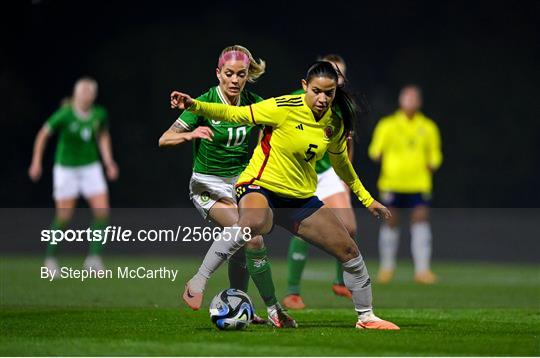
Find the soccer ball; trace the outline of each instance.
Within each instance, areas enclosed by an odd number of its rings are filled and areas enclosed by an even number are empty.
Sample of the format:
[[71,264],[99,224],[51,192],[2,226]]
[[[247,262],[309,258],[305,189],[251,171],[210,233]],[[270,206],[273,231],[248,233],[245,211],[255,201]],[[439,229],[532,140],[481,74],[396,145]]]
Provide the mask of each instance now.
[[219,293],[213,298],[210,304],[210,316],[213,323],[221,330],[239,330],[247,328],[253,319],[254,311],[252,303],[248,295],[241,290],[230,288]]

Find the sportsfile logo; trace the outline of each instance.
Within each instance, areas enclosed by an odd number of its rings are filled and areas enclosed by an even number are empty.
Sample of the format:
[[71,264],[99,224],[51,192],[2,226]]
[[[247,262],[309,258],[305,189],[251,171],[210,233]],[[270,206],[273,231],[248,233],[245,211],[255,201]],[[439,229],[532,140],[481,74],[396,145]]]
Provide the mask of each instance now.
[[221,240],[226,241],[237,240],[241,237],[246,241],[251,241],[251,228],[229,227],[221,228],[217,227],[183,226],[178,226],[176,230],[168,229],[143,229],[135,231],[119,226],[107,226],[104,230],[80,229],[59,230],[51,229],[42,230],[40,241],[56,245],[60,242],[100,242],[104,245],[110,242],[120,242],[124,243],[131,242],[196,242],[203,241],[207,242]]

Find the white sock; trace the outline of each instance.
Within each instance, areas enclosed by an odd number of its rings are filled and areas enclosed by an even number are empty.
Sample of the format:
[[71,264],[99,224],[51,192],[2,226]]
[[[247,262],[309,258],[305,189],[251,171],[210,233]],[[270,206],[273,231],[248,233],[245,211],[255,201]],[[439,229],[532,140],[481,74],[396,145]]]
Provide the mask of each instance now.
[[[239,249],[246,243],[240,227],[236,225],[230,227],[224,228],[222,233],[218,235],[206,254],[200,267],[197,273],[189,282],[189,286],[192,292],[203,292],[207,281],[215,271]],[[230,238],[229,241],[225,239]]]
[[372,309],[372,296],[371,283],[368,271],[361,255],[344,263],[343,266],[344,271],[343,276],[346,287],[352,292],[352,298],[356,311],[360,312],[369,311]]
[[396,265],[396,259],[399,242],[399,229],[396,227],[393,228],[386,224],[383,224],[380,229],[379,236],[379,243],[380,265],[380,269],[387,270],[394,270]]
[[419,222],[411,224],[411,249],[415,270],[416,273],[430,270],[430,264],[432,248],[432,237],[430,225],[428,222]]

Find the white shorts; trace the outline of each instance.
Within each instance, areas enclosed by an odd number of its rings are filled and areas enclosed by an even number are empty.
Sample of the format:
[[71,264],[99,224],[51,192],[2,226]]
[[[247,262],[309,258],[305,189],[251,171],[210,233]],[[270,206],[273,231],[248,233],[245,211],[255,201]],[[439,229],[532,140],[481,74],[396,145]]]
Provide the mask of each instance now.
[[322,173],[318,174],[318,181],[317,188],[315,194],[322,202],[324,199],[338,193],[345,192],[345,188],[343,183],[336,173],[332,167]]
[[217,201],[223,198],[229,199],[236,204],[235,185],[239,176],[229,178],[197,173],[193,173],[190,182],[190,198],[193,202],[196,208],[204,219],[207,219],[209,211]]
[[73,167],[55,164],[53,168],[53,199],[58,200],[77,198],[82,194],[86,199],[99,194],[107,193],[107,185],[104,176],[102,167],[100,161],[86,165]]

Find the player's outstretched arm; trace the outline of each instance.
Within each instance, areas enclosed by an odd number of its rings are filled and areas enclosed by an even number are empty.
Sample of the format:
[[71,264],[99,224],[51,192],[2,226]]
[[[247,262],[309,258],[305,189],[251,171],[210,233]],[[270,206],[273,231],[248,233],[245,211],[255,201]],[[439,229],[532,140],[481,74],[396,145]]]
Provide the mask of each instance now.
[[39,131],[36,136],[34,141],[32,161],[28,171],[28,175],[33,182],[38,182],[42,174],[42,161],[43,155],[50,133],[47,125],[44,125]]
[[209,127],[201,126],[196,128],[192,131],[189,131],[185,128],[177,121],[175,121],[170,128],[165,131],[162,135],[159,140],[159,147],[169,147],[178,145],[198,138],[205,139],[212,141],[213,132]]
[[189,95],[176,91],[172,91],[170,100],[171,108],[185,109],[192,113],[217,120],[238,124],[253,125],[252,111],[251,106],[239,106],[241,107],[217,103],[211,103],[193,99]]

